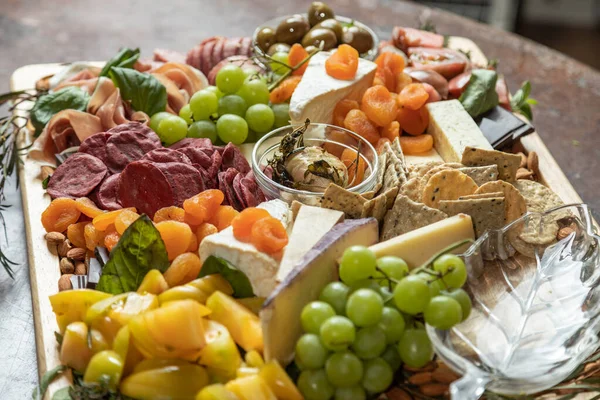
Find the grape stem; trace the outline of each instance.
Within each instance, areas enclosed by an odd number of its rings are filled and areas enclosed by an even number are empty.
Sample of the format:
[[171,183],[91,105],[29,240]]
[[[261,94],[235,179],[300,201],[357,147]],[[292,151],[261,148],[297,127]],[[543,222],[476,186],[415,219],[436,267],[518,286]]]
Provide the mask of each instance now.
[[463,246],[468,243],[472,243],[474,241],[471,239],[464,239],[464,240],[454,243],[443,249],[431,257],[423,264],[417,268],[413,269],[410,273],[415,274],[425,270],[431,265],[432,265],[435,260],[441,256]]

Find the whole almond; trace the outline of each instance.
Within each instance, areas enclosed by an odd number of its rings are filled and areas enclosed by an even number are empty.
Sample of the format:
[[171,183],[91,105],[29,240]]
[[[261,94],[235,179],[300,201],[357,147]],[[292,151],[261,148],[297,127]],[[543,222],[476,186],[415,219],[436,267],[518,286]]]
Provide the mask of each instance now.
[[73,288],[71,281],[72,274],[64,274],[59,278],[58,285],[59,291],[69,290]]
[[75,270],[75,266],[74,265],[68,258],[64,257],[60,260],[60,268],[61,274],[73,274]]
[[73,248],[67,252],[66,256],[71,259],[74,260],[79,261],[83,261],[85,258],[87,250],[83,248]]
[[408,378],[408,382],[414,385],[421,385],[432,382],[432,372],[420,372],[414,374]]
[[525,168],[520,168],[517,170],[516,177],[517,180],[522,179],[526,179],[531,180],[533,177],[533,172]]
[[531,151],[528,155],[527,160],[527,168],[532,171],[535,175],[538,175],[539,171],[539,159],[537,154],[535,151]]
[[557,240],[561,240],[567,237],[572,233],[576,231],[573,228],[569,227],[564,227],[560,229],[557,234]]
[[443,395],[447,392],[449,388],[448,385],[437,383],[430,383],[419,386],[419,388],[420,392],[426,396],[434,397]]
[[385,393],[386,397],[390,400],[413,400],[412,396],[402,389],[398,388],[399,387],[394,387]]
[[526,168],[527,166],[527,156],[522,152],[516,153],[521,156],[521,162],[519,167],[522,168]]
[[75,267],[75,274],[78,275],[85,275],[87,274],[87,270],[86,266],[84,262],[76,262]]
[[66,238],[65,235],[59,232],[49,232],[45,235],[45,239],[48,243],[49,244],[54,245],[58,245],[57,246],[64,242]]
[[48,176],[52,175],[54,171],[55,170],[51,167],[47,166],[42,166],[41,169],[41,179],[44,180],[48,178]]
[[66,240],[59,244],[57,248],[58,255],[62,257],[66,257],[68,252],[73,248],[68,240]]
[[445,384],[449,384],[458,379],[458,376],[448,368],[444,366],[445,367],[440,367],[436,369],[436,370],[432,372],[432,379],[437,382]]

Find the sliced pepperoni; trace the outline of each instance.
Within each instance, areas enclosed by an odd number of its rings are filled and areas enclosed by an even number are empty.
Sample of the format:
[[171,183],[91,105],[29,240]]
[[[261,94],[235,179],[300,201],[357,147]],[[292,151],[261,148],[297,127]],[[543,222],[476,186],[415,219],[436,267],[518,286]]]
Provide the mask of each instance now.
[[97,157],[84,153],[76,153],[65,160],[55,171],[49,181],[47,189],[48,194],[53,198],[64,197],[76,198],[81,197],[85,197],[95,189],[97,185],[101,183],[107,173],[107,168],[103,162]]
[[211,167],[212,163],[211,157],[206,154],[202,148],[192,147],[186,147],[177,150],[177,152],[180,152],[186,156],[190,159],[192,163],[201,165],[203,169],[207,170]]
[[185,138],[173,144],[168,148],[176,150],[187,147],[197,147],[201,148],[212,149],[213,147],[211,140],[207,138]]
[[233,182],[235,178],[240,172],[233,168],[230,168],[225,171],[219,172],[218,177],[218,185],[220,190],[224,193],[225,197],[224,203],[228,204],[240,212],[243,208],[243,206],[236,196],[233,187]]
[[123,131],[112,135],[108,140],[106,145],[107,153],[107,166],[112,173],[118,173],[124,170],[127,165],[132,162],[140,159],[148,152],[162,147],[160,140],[156,134],[148,128],[149,131]]
[[174,199],[174,203],[170,205],[182,206],[183,201],[205,190],[204,184],[201,173],[192,165],[176,162],[171,163],[154,163],[155,166],[160,169],[167,178],[172,188]]
[[251,43],[252,45],[252,38],[250,37],[244,37],[240,42],[240,48],[239,55],[243,55],[250,56],[252,52]]
[[222,38],[218,41],[217,41],[213,49],[211,56],[211,69],[216,65],[222,60],[223,60],[223,54],[224,46],[227,40],[228,39]]
[[95,192],[96,204],[102,209],[111,211],[114,210],[121,209],[122,207],[119,200],[119,190],[120,174],[115,174],[108,177],[103,181]]
[[239,54],[240,44],[243,39],[244,38],[238,37],[240,38],[230,38],[226,40],[223,51],[223,57],[224,59]]
[[111,133],[113,134],[128,131],[134,131],[142,133],[147,133],[154,132],[148,126],[142,123],[135,121],[129,121],[131,122],[124,123],[116,126],[108,130],[107,133]]
[[212,67],[211,57],[213,49],[215,45],[219,38],[215,38],[215,39],[209,42],[205,43],[202,50],[201,61],[201,70],[206,76]]
[[230,143],[225,146],[222,155],[222,161],[221,170],[224,171],[230,168],[234,168],[245,175],[247,173],[251,170],[249,163],[241,152],[236,146]]
[[159,148],[151,151],[145,154],[141,159],[151,161],[158,163],[162,163],[177,162],[188,164],[192,164],[190,158],[183,153],[179,151],[168,148]]
[[163,165],[141,160],[129,163],[120,175],[119,194],[120,203],[125,207],[136,207],[139,213],[143,213],[152,218],[157,210],[164,207],[175,205],[175,197],[171,183],[167,177],[158,166]]
[[106,163],[107,157],[106,144],[112,133],[104,132],[100,132],[89,137],[82,142],[79,147],[79,152],[89,154],[98,158],[104,163]]

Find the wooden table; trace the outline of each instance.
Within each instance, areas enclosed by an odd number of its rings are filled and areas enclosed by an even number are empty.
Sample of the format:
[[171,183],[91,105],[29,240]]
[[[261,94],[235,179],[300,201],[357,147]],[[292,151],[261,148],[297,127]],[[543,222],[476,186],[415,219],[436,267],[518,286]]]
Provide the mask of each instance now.
[[[66,0],[45,1],[35,0],[2,0],[0,7],[0,92],[7,92],[9,77],[13,70],[26,64],[108,59],[122,46],[141,47],[143,55],[149,56],[155,47],[169,48],[184,52],[204,38],[214,35],[250,35],[257,24],[278,15],[304,11],[297,1],[240,0],[202,1],[169,0],[160,3],[143,0],[118,1]],[[600,199],[593,196],[600,193],[600,136],[594,134],[600,133],[600,73],[563,55],[519,37],[448,13],[394,0],[332,0],[328,2],[338,14],[358,19],[374,28],[382,38],[388,38],[394,25],[418,26],[420,19],[432,19],[440,33],[472,37],[489,57],[499,59],[499,69],[506,77],[511,91],[515,91],[523,80],[529,79],[533,86],[532,96],[541,103],[534,111],[536,128],[581,197],[595,209],[600,211]],[[0,399],[29,398],[35,379],[35,356],[27,270],[25,263],[17,267],[17,281],[12,283],[0,272]],[[8,201],[16,206],[8,212],[10,240],[7,253],[14,259],[24,263],[24,241],[19,198],[12,191]]]

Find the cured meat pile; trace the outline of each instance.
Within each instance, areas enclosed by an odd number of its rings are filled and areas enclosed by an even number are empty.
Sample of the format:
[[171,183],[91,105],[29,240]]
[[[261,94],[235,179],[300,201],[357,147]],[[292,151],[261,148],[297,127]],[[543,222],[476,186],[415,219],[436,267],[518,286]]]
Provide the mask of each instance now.
[[129,122],[91,136],[82,142],[78,152],[70,157],[56,169],[48,184],[47,190],[52,198],[64,197],[75,198],[88,196],[102,209],[113,210],[125,207],[136,207],[138,211],[152,217],[158,209],[170,206],[182,206],[183,201],[207,189],[217,188],[225,193],[225,202],[238,210],[248,207],[254,207],[266,199],[256,183],[249,164],[238,148],[231,143],[223,147],[212,145],[209,139],[184,139],[168,148],[163,147],[157,135],[147,126],[137,122]]

